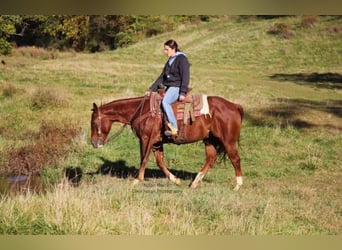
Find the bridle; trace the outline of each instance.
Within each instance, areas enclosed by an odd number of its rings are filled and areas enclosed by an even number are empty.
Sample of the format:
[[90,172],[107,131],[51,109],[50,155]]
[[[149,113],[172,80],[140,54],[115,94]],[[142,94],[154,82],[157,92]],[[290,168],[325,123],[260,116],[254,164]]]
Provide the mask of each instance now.
[[139,111],[140,109],[140,113],[139,117],[141,118],[142,114],[142,108],[145,102],[146,97],[145,95],[137,108],[130,119],[128,123],[122,125],[120,129],[114,134],[109,137],[108,136],[104,142],[102,139],[103,138],[101,129],[102,127],[102,118],[99,110],[97,110],[98,114],[99,125],[97,128],[97,132],[98,138],[102,140],[103,141],[103,145],[113,140],[121,134],[127,125],[131,125],[132,121]]

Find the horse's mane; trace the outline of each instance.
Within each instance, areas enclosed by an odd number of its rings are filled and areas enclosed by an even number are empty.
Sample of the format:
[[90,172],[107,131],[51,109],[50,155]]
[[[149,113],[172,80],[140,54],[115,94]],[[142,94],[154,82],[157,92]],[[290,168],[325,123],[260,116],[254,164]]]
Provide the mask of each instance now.
[[106,103],[100,105],[100,108],[104,108],[114,105],[114,104],[124,102],[124,103],[136,101],[140,100],[144,97],[139,96],[141,97],[124,98],[122,99],[117,99],[110,102]]

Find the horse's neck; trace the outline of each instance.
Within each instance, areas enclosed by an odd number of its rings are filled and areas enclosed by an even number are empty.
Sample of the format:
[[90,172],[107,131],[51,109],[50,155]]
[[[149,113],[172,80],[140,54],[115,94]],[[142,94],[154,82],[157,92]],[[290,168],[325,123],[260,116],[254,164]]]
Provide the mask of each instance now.
[[127,99],[117,100],[110,103],[108,103],[102,106],[101,109],[102,114],[108,117],[114,122],[119,122],[123,123],[128,124],[130,123],[132,118],[142,102],[142,98],[131,98]]

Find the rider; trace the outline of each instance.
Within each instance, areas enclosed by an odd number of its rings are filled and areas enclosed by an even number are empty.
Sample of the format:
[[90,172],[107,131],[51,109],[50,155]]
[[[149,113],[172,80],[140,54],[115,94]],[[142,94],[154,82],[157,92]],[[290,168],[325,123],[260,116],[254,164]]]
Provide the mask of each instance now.
[[166,85],[166,92],[163,98],[162,102],[162,106],[165,112],[169,122],[168,126],[170,130],[165,131],[166,136],[177,135],[178,133],[178,128],[177,121],[172,108],[172,104],[177,100],[182,101],[184,100],[187,92],[190,78],[190,65],[185,54],[178,49],[178,45],[175,40],[169,40],[164,43],[164,52],[169,59],[166,63],[162,72],[160,75],[145,94],[145,95],[149,96],[152,91],[156,91],[160,85]]

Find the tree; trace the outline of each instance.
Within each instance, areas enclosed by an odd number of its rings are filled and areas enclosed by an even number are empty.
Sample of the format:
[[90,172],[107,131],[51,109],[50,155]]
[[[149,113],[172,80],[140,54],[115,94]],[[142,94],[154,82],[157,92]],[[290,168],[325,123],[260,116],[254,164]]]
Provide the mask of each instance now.
[[61,32],[65,37],[65,39],[73,49],[78,50],[83,50],[86,48],[88,39],[89,27],[89,16],[85,15],[81,15],[83,16],[68,16],[64,17],[62,24],[59,27]]
[[16,31],[15,25],[16,26],[21,20],[22,19],[18,16],[8,15],[0,15],[0,54],[10,54],[12,49],[12,46],[9,41],[8,41],[11,36],[15,35]]
[[[89,51],[94,52],[123,47],[130,45],[145,37],[153,36],[164,32],[174,30],[180,23],[189,23],[201,21],[208,21],[211,16],[153,16],[149,15],[145,16],[141,15],[24,15],[22,16],[0,16],[0,54],[7,54],[11,52],[11,46],[10,42],[19,46],[35,46],[49,49],[51,48],[60,50],[72,48],[77,51]],[[21,35],[12,35],[17,31]]]

